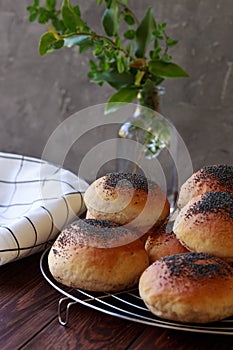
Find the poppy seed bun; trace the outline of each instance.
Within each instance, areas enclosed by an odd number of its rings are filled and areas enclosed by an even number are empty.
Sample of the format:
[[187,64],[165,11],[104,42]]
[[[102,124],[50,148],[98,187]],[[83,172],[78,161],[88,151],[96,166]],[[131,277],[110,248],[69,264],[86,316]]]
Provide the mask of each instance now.
[[139,280],[139,292],[142,299],[149,310],[157,316],[165,319],[183,322],[204,323],[216,321],[226,318],[233,315],[233,269],[229,264],[218,258],[207,254],[202,253],[188,252],[190,253],[172,255],[162,258],[151,265],[144,271]]
[[[84,289],[92,291],[117,291],[127,289],[137,284],[141,274],[149,264],[148,256],[144,248],[143,242],[128,230],[113,223],[106,221],[90,219],[84,219],[72,224],[62,231],[53,245],[49,253],[48,261],[50,272],[57,281],[67,286]],[[132,236],[134,236],[134,241],[132,241]],[[129,239],[132,243],[127,243]]]
[[209,253],[229,261],[233,261],[233,193],[225,192],[207,192],[192,199],[179,213],[174,223],[173,229],[176,236],[181,242],[185,246],[190,250],[193,251]]
[[99,219],[109,220],[121,225],[126,225],[130,227],[135,227],[143,232],[145,232],[153,226],[162,222],[169,215],[170,207],[166,196],[157,184],[150,182],[143,176],[138,174],[110,173],[98,179],[91,184],[84,195],[84,200],[90,216]]
[[213,191],[228,191],[233,193],[233,166],[227,165],[215,165],[209,166],[204,167],[192,175],[181,187],[177,204],[179,208],[184,207],[192,198],[197,196],[203,193]]
[[[144,233],[139,230],[136,228],[129,228],[128,226],[128,228],[132,233],[133,231],[133,235],[132,237],[134,241],[136,235],[137,239],[138,238],[145,244],[146,241],[148,237],[148,232]],[[86,214],[85,218],[88,219],[94,219],[103,221],[105,220],[97,219],[88,212],[90,211],[87,211]],[[113,223],[117,226],[122,226],[113,222],[111,223]]]

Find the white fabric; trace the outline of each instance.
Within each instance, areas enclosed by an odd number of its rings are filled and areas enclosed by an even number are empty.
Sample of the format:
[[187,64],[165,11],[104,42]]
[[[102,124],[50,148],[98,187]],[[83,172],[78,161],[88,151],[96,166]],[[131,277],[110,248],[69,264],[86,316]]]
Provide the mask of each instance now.
[[57,235],[64,226],[72,221],[85,210],[82,194],[88,186],[88,184],[69,171],[38,159],[19,155],[4,153],[0,153],[0,265],[28,256],[45,248],[47,242],[55,239]]

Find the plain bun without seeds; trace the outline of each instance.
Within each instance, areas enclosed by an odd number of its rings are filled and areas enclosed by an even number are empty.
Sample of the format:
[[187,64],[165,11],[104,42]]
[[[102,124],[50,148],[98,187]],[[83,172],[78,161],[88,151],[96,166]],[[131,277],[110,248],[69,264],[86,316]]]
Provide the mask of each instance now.
[[139,292],[142,299],[150,311],[157,316],[165,319],[182,322],[201,323],[208,323],[224,319],[233,315],[233,269],[228,263],[218,258],[208,254],[192,252],[179,254],[169,256],[159,259],[151,265],[142,273],[139,283]]
[[157,228],[151,229],[145,243],[145,248],[148,254],[149,258],[150,264],[161,258],[165,256],[182,253],[185,253],[189,251],[182,245],[173,232],[166,231],[168,224],[163,224],[163,225]]

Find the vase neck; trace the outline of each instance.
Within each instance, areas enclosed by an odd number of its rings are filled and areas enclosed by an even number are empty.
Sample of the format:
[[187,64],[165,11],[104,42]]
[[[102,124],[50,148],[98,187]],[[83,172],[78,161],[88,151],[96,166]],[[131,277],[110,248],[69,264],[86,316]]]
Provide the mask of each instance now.
[[160,86],[153,85],[150,89],[143,90],[143,89],[139,91],[137,98],[137,103],[139,106],[143,106],[151,109],[157,112],[159,112],[160,100],[160,96],[162,96],[165,92],[165,88]]

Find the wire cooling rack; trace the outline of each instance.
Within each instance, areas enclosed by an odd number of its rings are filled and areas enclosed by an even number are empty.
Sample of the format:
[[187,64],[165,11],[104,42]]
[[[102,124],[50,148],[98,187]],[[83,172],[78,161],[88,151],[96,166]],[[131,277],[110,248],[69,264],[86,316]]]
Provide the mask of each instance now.
[[194,332],[233,335],[233,317],[214,323],[202,325],[200,324],[188,324],[178,323],[161,319],[152,314],[146,307],[139,295],[137,288],[115,293],[107,293],[91,292],[79,289],[73,289],[60,284],[52,276],[48,267],[48,255],[50,247],[43,252],[40,261],[40,267],[42,274],[49,284],[63,295],[58,302],[58,319],[60,324],[65,326],[68,322],[69,314],[69,310],[72,305],[79,303],[96,310],[119,318],[140,323],[147,325],[179,330]]

